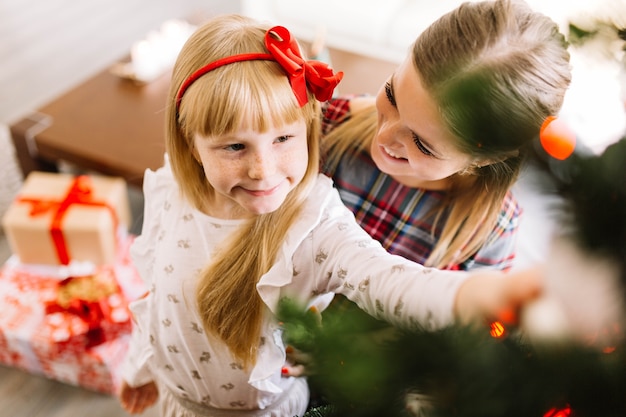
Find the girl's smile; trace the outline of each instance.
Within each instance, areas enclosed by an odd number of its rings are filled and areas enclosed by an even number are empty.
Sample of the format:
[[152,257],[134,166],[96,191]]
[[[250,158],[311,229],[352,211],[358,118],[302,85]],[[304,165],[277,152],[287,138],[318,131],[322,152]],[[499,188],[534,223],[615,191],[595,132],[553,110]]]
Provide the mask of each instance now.
[[277,191],[282,184],[282,183],[275,186],[266,188],[264,189],[253,190],[242,187],[243,190],[249,193],[253,196],[258,197],[270,196]]
[[396,154],[390,150],[385,147],[386,146],[381,146],[381,148],[386,155],[392,158],[398,162],[408,162],[407,158],[402,157]]

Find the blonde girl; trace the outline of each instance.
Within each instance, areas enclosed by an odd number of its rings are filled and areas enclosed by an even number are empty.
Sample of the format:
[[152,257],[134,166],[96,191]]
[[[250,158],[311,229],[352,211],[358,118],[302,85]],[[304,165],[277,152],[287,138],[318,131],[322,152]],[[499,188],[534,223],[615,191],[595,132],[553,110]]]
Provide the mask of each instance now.
[[282,375],[286,357],[279,324],[274,316],[279,300],[286,298],[323,309],[334,292],[343,294],[370,314],[400,326],[416,322],[429,327],[441,327],[459,318],[491,317],[533,295],[538,286],[520,278],[503,279],[497,275],[432,270],[388,253],[357,225],[351,212],[343,205],[329,178],[319,174],[319,102],[328,100],[341,77],[324,64],[304,60],[288,30],[279,26],[268,28],[241,16],[227,15],[214,18],[198,29],[184,46],[175,65],[167,106],[167,153],[164,166],[154,172],[147,170],[144,181],[145,209],[143,231],[132,247],[131,256],[150,290],[146,297],[131,304],[136,326],[122,372],[120,402],[129,413],[140,413],[160,399],[162,416],[293,416],[305,413],[309,395],[306,379]]

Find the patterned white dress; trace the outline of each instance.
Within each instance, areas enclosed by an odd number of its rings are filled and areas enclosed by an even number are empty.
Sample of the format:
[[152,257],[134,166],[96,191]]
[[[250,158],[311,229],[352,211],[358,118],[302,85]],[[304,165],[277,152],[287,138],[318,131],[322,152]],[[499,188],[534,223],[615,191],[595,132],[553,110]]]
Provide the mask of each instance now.
[[[286,355],[280,328],[269,313],[262,331],[262,342],[256,364],[250,371],[243,370],[223,343],[204,333],[196,309],[194,292],[198,272],[203,268],[214,249],[242,223],[238,220],[226,220],[210,217],[196,210],[182,198],[167,162],[157,172],[147,171],[144,180],[145,210],[143,230],[131,249],[133,260],[150,290],[148,296],[133,303],[131,307],[137,324],[123,370],[123,378],[134,387],[153,380],[184,404],[206,409],[205,415],[232,415],[281,416],[302,415],[304,409],[291,409],[295,401],[287,401],[290,394],[302,396],[302,390],[293,387],[303,381],[280,376]],[[333,292],[343,294],[374,316],[396,324],[406,324],[416,321],[429,327],[440,327],[453,321],[453,301],[459,286],[466,277],[465,273],[429,269],[398,256],[390,255],[357,224],[351,212],[343,204],[330,179],[321,174],[299,219],[289,231],[277,262],[258,282],[257,289],[268,310],[274,312],[281,297],[290,297],[308,305],[315,304],[320,310],[326,307]],[[308,394],[297,402],[306,404]]]

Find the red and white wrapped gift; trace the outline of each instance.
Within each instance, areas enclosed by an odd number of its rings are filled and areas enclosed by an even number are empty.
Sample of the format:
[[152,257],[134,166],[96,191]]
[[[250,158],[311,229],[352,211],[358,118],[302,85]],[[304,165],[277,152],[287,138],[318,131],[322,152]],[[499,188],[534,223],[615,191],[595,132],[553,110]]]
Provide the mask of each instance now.
[[12,252],[19,257],[21,262],[28,264],[66,265],[73,261],[91,262],[97,265],[112,263],[115,256],[118,229],[127,230],[130,223],[130,211],[126,183],[122,178],[97,175],[82,175],[78,176],[62,173],[49,173],[36,171],[30,173],[24,182],[23,186],[3,217],[2,222]]
[[127,256],[133,237],[128,236],[117,245],[119,249],[112,264],[98,267],[83,276],[65,276],[73,271],[69,268],[37,267],[17,262],[16,257],[10,258],[0,270],[0,363],[67,383],[110,394],[115,393],[120,380],[117,370],[126,352],[131,331],[131,323],[128,303],[144,294],[146,289]]

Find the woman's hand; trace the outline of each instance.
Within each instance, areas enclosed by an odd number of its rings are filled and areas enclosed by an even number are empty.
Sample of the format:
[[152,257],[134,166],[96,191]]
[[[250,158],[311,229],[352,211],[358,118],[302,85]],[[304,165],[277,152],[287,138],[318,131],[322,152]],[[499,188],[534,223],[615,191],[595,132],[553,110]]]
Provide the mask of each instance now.
[[148,408],[155,404],[158,398],[158,388],[154,382],[150,382],[144,385],[137,387],[132,387],[125,382],[127,381],[122,381],[122,385],[119,394],[119,398],[122,408],[130,414],[141,414]]

